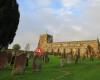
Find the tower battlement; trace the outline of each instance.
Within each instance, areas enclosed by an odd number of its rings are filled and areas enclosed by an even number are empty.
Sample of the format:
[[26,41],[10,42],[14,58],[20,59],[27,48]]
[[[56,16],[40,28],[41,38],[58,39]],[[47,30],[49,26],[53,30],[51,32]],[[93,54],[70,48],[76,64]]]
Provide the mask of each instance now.
[[46,46],[46,44],[54,42],[53,41],[53,36],[49,34],[43,34],[39,36],[41,37],[40,38],[38,43],[38,47],[43,48],[43,50]]

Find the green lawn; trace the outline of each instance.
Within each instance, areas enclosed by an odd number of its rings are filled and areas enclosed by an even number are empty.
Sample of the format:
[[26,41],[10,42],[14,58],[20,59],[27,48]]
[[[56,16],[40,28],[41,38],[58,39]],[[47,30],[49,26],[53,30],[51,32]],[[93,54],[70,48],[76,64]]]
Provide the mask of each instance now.
[[32,60],[30,60],[29,68],[28,66],[24,74],[12,76],[11,74],[11,70],[10,67],[8,67],[4,70],[0,71],[0,80],[100,80],[100,61],[96,60],[92,63],[90,63],[87,59],[86,63],[80,64],[68,64],[70,65],[66,64],[63,68],[60,67],[59,62],[59,57],[55,56],[50,56],[50,63],[47,64],[43,64],[43,66],[42,71],[38,72],[33,72],[32,69]]

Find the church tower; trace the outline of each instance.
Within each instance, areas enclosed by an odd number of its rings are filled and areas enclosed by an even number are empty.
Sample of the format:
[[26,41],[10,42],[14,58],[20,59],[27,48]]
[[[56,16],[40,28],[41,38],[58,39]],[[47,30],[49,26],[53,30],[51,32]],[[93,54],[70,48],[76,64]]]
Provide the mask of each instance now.
[[40,38],[38,43],[38,47],[44,49],[45,50],[47,43],[52,43],[53,41],[53,36],[48,34],[44,34],[40,35]]

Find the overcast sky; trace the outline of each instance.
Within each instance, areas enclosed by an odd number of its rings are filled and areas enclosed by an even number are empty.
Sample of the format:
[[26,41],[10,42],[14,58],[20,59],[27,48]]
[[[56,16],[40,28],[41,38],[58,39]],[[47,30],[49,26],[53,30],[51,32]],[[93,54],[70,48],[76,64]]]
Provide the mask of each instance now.
[[61,41],[78,40],[85,40],[96,39],[98,35],[99,38],[100,36],[100,0],[17,0],[17,1],[19,5],[20,17],[19,27],[17,31],[16,37],[15,37],[14,41],[10,47],[14,44],[17,43],[21,45],[22,49],[24,49],[25,45],[28,43],[32,44],[31,45],[31,50],[33,50],[37,45],[37,44],[39,37],[40,34],[47,33],[52,34],[54,37],[54,41]]

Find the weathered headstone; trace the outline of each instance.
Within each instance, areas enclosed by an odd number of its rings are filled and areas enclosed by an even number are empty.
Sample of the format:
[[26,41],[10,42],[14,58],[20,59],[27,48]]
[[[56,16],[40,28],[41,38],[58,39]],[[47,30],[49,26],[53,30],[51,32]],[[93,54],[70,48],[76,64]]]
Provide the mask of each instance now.
[[49,57],[47,52],[45,52],[43,56],[43,61],[46,63],[50,62],[49,61]]
[[34,53],[33,56],[33,71],[40,71],[42,67],[42,60],[44,52],[43,51],[41,48],[37,48]]
[[12,74],[22,74],[23,73],[25,69],[26,61],[27,57],[26,59],[26,54],[19,54],[21,55],[17,55],[15,58],[14,64],[13,67]]
[[11,58],[10,66],[13,66],[15,60],[15,56],[14,54]]
[[72,53],[68,53],[67,56],[67,62],[68,64],[72,63]]
[[60,67],[63,67],[64,65],[65,59],[60,57]]
[[11,52],[7,52],[7,57],[9,65],[10,64],[12,59],[12,53]]
[[0,70],[4,69],[8,61],[7,58],[7,54],[5,53],[0,53]]
[[36,56],[34,56],[33,59],[33,71],[40,71],[42,67],[42,57]]
[[66,49],[66,59],[68,64],[72,63],[73,53],[72,55],[72,50],[70,49]]
[[63,53],[61,53],[60,58],[60,67],[63,67],[65,64],[65,54]]
[[80,49],[77,49],[75,56],[75,64],[78,63],[79,63],[80,59]]

